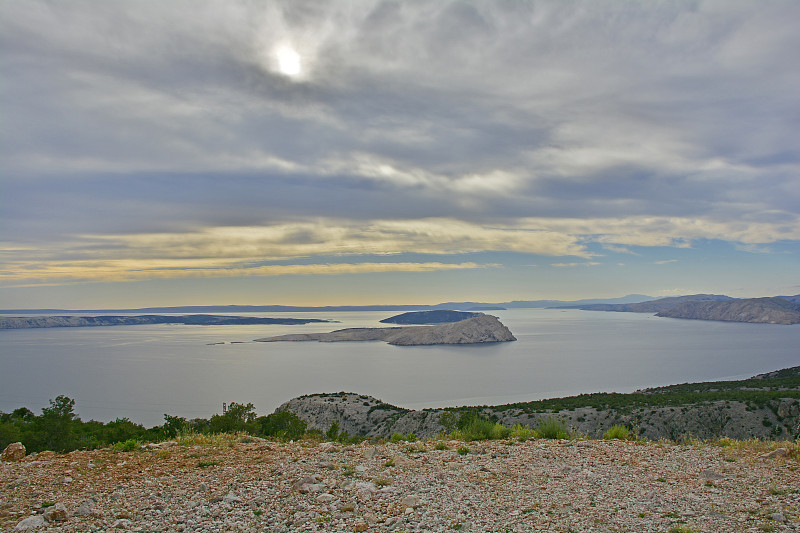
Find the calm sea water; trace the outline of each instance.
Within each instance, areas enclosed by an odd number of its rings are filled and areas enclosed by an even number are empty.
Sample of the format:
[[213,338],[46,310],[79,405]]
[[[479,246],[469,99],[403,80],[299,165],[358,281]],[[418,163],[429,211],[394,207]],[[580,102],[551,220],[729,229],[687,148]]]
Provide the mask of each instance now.
[[696,381],[745,378],[759,373],[800,364],[800,326],[761,325],[667,319],[642,314],[532,309],[493,311],[518,338],[518,342],[469,346],[394,347],[381,342],[351,343],[253,343],[252,339],[285,333],[329,331],[343,327],[374,327],[389,314],[382,312],[263,314],[257,316],[306,316],[339,320],[338,324],[223,326],[198,326],[170,325],[14,330],[0,330],[0,412],[26,406],[37,412],[60,393],[76,399],[76,410],[83,419],[109,420],[126,417],[149,426],[163,424],[163,414],[206,418],[221,411],[223,402],[254,403],[259,414],[268,414],[285,401],[304,393],[349,391],[372,395],[392,404],[413,408],[507,403],[601,391],[629,392],[644,387]]

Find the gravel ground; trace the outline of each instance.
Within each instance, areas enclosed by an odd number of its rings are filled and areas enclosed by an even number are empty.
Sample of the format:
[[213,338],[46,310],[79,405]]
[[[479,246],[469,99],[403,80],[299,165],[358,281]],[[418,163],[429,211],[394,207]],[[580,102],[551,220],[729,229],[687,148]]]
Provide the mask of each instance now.
[[268,531],[468,531],[485,532],[576,531],[687,532],[800,531],[800,466],[796,444],[769,454],[779,445],[683,445],[613,441],[442,442],[370,444],[347,446],[334,443],[276,443],[255,439],[251,442],[218,439],[212,442],[165,443],[129,453],[111,450],[81,451],[63,455],[46,452],[11,463],[2,463],[0,470],[0,531],[46,529],[50,531]]

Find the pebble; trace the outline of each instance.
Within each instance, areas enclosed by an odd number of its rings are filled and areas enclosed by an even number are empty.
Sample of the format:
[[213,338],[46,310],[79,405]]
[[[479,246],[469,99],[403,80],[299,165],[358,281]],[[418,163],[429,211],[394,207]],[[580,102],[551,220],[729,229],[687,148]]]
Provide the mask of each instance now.
[[[800,485],[796,455],[793,451],[785,459],[764,461],[762,449],[605,441],[560,441],[530,440],[524,443],[496,441],[481,443],[450,443],[451,450],[436,450],[432,443],[417,442],[412,453],[407,443],[341,447],[301,441],[294,443],[249,443],[227,447],[170,445],[170,455],[160,454],[157,447],[124,454],[105,450],[57,455],[48,452],[0,467],[0,531],[21,531],[49,527],[64,533],[123,530],[140,531],[224,532],[367,531],[373,532],[528,531],[632,531],[651,533],[678,530],[713,532],[776,530],[800,530],[800,495],[793,490]],[[59,502],[43,511],[75,510],[63,520],[45,522],[41,502]],[[69,470],[81,483],[60,484]],[[198,457],[219,464],[211,468],[198,468]],[[451,451],[465,445],[474,451],[462,457]],[[386,459],[394,457],[393,467],[385,467]]]

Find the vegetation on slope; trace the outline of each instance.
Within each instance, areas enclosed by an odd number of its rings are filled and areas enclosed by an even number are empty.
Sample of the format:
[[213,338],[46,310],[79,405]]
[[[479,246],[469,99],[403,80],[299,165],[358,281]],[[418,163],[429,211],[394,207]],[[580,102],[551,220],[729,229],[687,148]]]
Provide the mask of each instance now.
[[[800,366],[764,374],[746,380],[690,383],[649,389],[629,394],[601,393],[489,407],[467,407],[446,409],[439,420],[449,438],[468,441],[504,438],[566,438],[575,435],[553,414],[585,407],[624,413],[647,407],[678,407],[685,409],[722,401],[735,401],[759,408],[776,409],[777,401],[788,398],[800,399]],[[266,416],[257,416],[253,404],[232,403],[225,414],[189,420],[164,414],[165,424],[148,429],[125,418],[106,423],[94,421],[83,422],[74,411],[75,400],[59,395],[38,416],[24,406],[9,413],[0,412],[0,450],[12,442],[21,441],[29,452],[48,450],[61,452],[110,446],[131,446],[138,442],[156,442],[182,435],[208,435],[241,433],[263,438],[282,439],[316,438],[342,442],[359,442],[366,437],[345,433],[335,421],[327,431],[309,430],[306,422],[290,411],[282,410]],[[499,423],[500,415],[512,409],[521,413],[545,413],[537,421],[536,428],[517,425],[509,427]],[[628,428],[621,427],[607,434],[606,438],[634,438]],[[369,409],[386,409],[397,411],[399,416],[409,411],[380,402]],[[398,434],[392,440],[415,440],[415,436]],[[330,394],[336,398],[346,393]]]

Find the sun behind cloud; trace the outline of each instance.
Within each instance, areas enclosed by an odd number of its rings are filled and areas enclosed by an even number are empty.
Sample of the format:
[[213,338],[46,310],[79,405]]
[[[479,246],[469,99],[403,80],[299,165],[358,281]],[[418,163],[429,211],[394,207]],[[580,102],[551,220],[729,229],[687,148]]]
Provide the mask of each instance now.
[[295,78],[300,76],[303,72],[302,63],[302,59],[299,53],[291,45],[285,44],[281,44],[274,49],[274,54],[277,61],[277,67],[280,73],[290,78]]

